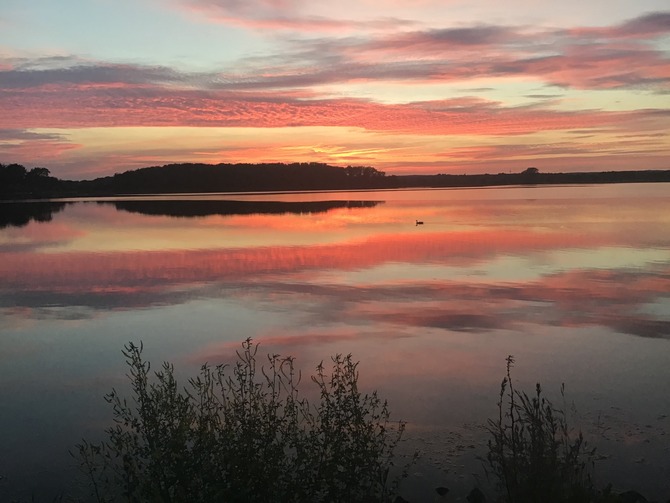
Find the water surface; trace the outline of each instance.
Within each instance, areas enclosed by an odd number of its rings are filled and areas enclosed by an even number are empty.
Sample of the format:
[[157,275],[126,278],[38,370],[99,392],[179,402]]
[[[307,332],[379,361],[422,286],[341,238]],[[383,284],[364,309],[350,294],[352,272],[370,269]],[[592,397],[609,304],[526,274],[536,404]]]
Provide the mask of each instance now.
[[95,438],[112,417],[102,397],[112,386],[125,387],[122,346],[129,341],[143,341],[147,359],[173,361],[182,376],[193,374],[201,363],[227,361],[247,336],[261,344],[261,351],[293,355],[307,372],[335,353],[352,353],[360,364],[362,385],[387,397],[394,417],[408,421],[407,442],[424,453],[407,484],[408,492],[438,485],[457,488],[473,485],[478,467],[473,460],[484,444],[480,426],[494,414],[507,354],[515,355],[518,386],[531,390],[537,380],[555,398],[563,381],[577,412],[575,419],[606,458],[597,465],[602,477],[622,490],[635,488],[659,500],[670,495],[670,403],[667,392],[670,370],[670,198],[666,184],[621,185],[238,195],[192,195],[0,204],[0,476],[0,499],[70,491],[73,468],[67,452],[82,437]]

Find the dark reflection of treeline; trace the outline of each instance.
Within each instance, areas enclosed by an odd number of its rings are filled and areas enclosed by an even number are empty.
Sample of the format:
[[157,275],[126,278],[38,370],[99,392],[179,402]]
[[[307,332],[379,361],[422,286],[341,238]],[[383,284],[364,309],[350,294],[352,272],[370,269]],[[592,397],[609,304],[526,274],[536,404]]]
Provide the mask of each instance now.
[[0,203],[0,228],[13,227],[21,227],[26,226],[30,221],[43,222],[48,222],[52,220],[54,214],[62,211],[68,203],[58,202],[13,202],[9,203]]
[[307,214],[322,213],[341,208],[370,208],[382,203],[384,201],[324,201],[302,202],[256,201],[222,200],[138,200],[136,201],[117,201],[101,203],[99,204],[112,204],[118,210],[147,215],[178,217],[203,217],[213,215],[231,216],[236,215],[267,214]]

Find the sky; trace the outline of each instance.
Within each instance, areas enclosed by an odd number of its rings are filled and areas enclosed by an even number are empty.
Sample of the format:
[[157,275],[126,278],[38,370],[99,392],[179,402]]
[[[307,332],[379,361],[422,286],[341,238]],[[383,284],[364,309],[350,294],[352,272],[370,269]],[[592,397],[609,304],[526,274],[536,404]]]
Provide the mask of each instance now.
[[390,174],[481,173],[518,172],[532,165],[545,172],[670,169],[670,11],[666,0],[564,0],[560,2],[539,0],[341,0],[337,2],[285,0],[0,0],[0,162],[48,167],[59,179],[88,179],[142,167],[179,162],[323,162],[336,165],[368,165]]

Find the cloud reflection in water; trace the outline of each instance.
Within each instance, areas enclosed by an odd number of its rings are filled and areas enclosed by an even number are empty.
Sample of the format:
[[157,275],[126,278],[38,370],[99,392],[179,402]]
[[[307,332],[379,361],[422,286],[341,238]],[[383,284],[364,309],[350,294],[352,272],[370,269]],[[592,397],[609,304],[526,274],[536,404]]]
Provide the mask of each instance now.
[[[143,338],[158,356],[191,366],[230,359],[242,338],[253,337],[266,349],[296,356],[307,368],[335,352],[352,352],[362,363],[365,384],[382,389],[397,412],[412,421],[416,430],[454,421],[484,419],[494,404],[505,355],[516,352],[520,379],[578,382],[577,398],[603,396],[608,405],[623,400],[639,414],[654,414],[652,397],[663,396],[657,385],[667,374],[662,356],[670,339],[670,240],[666,197],[603,197],[604,187],[581,199],[568,187],[547,192],[535,189],[377,193],[365,201],[388,199],[384,204],[357,204],[351,195],[339,200],[346,204],[311,205],[313,211],[285,212],[285,202],[269,205],[270,212],[256,213],[263,204],[246,205],[252,211],[227,214],[222,204],[200,204],[193,208],[136,204],[117,210],[115,204],[70,204],[53,214],[51,221],[0,229],[0,342],[4,355],[23,355],[21,365],[42,364],[72,372],[86,382],[97,382],[101,397],[109,382],[95,373],[118,364],[121,345],[129,336]],[[3,359],[7,384],[22,371],[18,361]],[[424,226],[413,226],[417,216],[427,221]],[[323,195],[299,195],[320,202]],[[70,394],[75,378],[63,385]],[[91,355],[85,366],[81,353]]]

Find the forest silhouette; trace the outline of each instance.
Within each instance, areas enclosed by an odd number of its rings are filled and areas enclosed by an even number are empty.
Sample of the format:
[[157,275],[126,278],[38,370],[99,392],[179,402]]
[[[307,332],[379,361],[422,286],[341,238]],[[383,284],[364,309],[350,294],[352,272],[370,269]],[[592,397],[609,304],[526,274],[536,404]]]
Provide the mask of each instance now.
[[63,180],[52,176],[47,168],[35,167],[30,170],[19,164],[0,164],[0,198],[5,199],[153,194],[186,193],[294,191],[469,187],[515,185],[577,184],[658,182],[670,182],[670,170],[651,170],[557,173],[544,173],[534,166],[517,173],[477,174],[389,175],[370,166],[353,166],[341,167],[313,162],[309,163],[217,164],[201,164],[187,163],[148,167],[90,180]]

